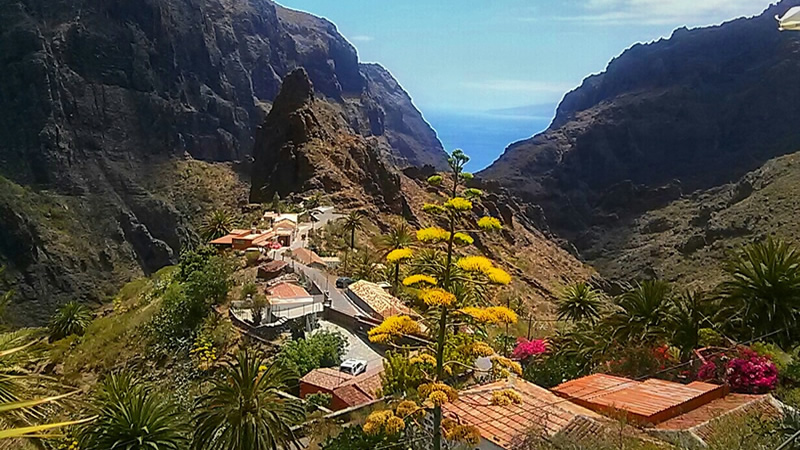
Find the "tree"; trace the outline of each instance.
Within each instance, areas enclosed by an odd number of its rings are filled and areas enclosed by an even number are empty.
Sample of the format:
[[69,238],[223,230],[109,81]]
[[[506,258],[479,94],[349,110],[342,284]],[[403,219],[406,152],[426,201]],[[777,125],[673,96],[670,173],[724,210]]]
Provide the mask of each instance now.
[[229,234],[234,227],[235,222],[233,216],[225,210],[218,209],[212,212],[205,220],[200,229],[201,237],[207,242]]
[[663,281],[655,280],[648,280],[636,284],[633,289],[623,294],[617,299],[615,310],[608,319],[608,323],[613,329],[614,336],[621,341],[651,342],[666,336],[665,326],[668,318],[671,305],[671,289],[669,284]]
[[275,450],[292,447],[301,449],[292,427],[303,422],[305,416],[302,403],[282,396],[278,393],[287,388],[289,381],[293,378],[291,373],[274,363],[268,364],[245,349],[238,352],[237,361],[226,363],[221,377],[213,381],[209,392],[197,400],[197,413],[194,418],[195,428],[191,448],[195,450]]
[[277,356],[277,360],[281,362],[282,366],[293,372],[300,378],[315,369],[323,367],[334,367],[340,364],[345,353],[347,345],[346,338],[339,333],[321,330],[305,339],[294,340],[283,346]]
[[707,312],[708,298],[702,293],[686,292],[673,298],[668,314],[667,325],[670,335],[670,342],[681,351],[682,359],[691,356],[692,351],[700,346],[700,330],[712,325]]
[[[450,170],[447,175],[451,185],[446,186],[448,199],[444,203],[426,204],[422,209],[441,225],[418,230],[416,234],[417,240],[427,250],[412,266],[412,275],[403,280],[403,284],[415,289],[426,310],[420,320],[424,322],[434,342],[417,348],[417,352],[410,361],[423,367],[426,382],[419,386],[420,404],[407,400],[400,402],[395,409],[372,412],[363,428],[368,434],[377,433],[397,434],[405,428],[405,421],[414,419],[420,410],[433,410],[433,449],[440,450],[443,432],[449,439],[463,438],[474,444],[479,437],[474,427],[442,419],[442,404],[457,399],[457,391],[448,384],[455,367],[463,366],[460,361],[446,359],[447,354],[457,353],[462,357],[469,357],[471,361],[480,356],[491,357],[494,375],[501,377],[513,371],[521,375],[521,366],[495,353],[480,337],[487,336],[486,327],[516,322],[516,314],[508,308],[500,306],[483,307],[492,299],[492,286],[510,284],[511,277],[483,256],[457,257],[457,247],[466,247],[474,242],[469,230],[461,229],[466,224],[476,224],[471,214],[473,207],[472,200],[482,193],[476,189],[462,189],[463,182],[472,176],[462,170],[469,158],[460,150],[455,150],[448,159]],[[410,316],[392,316],[367,333],[372,342],[390,345],[407,335],[422,334],[422,325]],[[500,220],[490,217],[484,217],[477,221],[478,228],[489,231],[501,229]],[[456,332],[464,325],[476,331],[470,336]],[[456,353],[448,348],[448,342],[458,342],[460,347]],[[444,177],[440,175],[439,186]]]
[[352,277],[356,279],[362,279],[370,281],[374,281],[376,278],[376,269],[378,265],[378,255],[366,248],[357,257],[353,263]]
[[[78,391],[57,395],[49,395],[59,386],[49,386],[46,380],[32,374],[23,368],[32,364],[31,359],[26,352],[39,341],[29,339],[29,332],[17,331],[0,334],[0,440],[9,439],[40,438],[51,430],[88,423],[91,418],[44,424],[35,424],[42,417],[40,409],[45,406],[57,405],[64,399],[78,393]],[[40,395],[43,381],[46,394]]]
[[92,450],[136,450],[145,448],[155,450],[176,450],[185,448],[188,441],[185,435],[186,427],[176,409],[156,394],[149,391],[140,383],[127,374],[112,374],[105,379],[101,386],[99,395],[95,401],[94,409],[97,419],[91,424],[84,427],[81,431],[79,440],[81,449]]
[[85,330],[91,322],[93,316],[91,310],[84,305],[75,301],[70,301],[62,306],[52,318],[49,325],[50,340],[55,341],[64,338],[73,334],[78,335],[83,335]]
[[274,212],[278,213],[282,213],[282,208],[281,199],[279,194],[276,190],[273,194],[273,196],[271,204],[271,208]]
[[388,234],[381,237],[380,242],[381,247],[385,253],[386,261],[394,266],[392,280],[393,278],[393,294],[397,295],[399,287],[400,266],[402,262],[410,259],[413,253],[409,248],[413,243],[414,238],[410,227],[405,222],[400,222],[393,227]]
[[266,296],[262,294],[256,294],[251,298],[252,316],[253,324],[256,326],[260,326],[263,320],[264,311],[269,304],[269,302]]
[[730,317],[730,326],[739,338],[752,338],[779,331],[765,339],[787,345],[797,336],[798,316],[800,312],[800,256],[795,248],[785,242],[768,238],[766,241],[749,245],[726,264],[725,269],[728,278],[718,287],[722,307],[719,314]]
[[559,320],[567,320],[574,322],[586,321],[594,323],[601,318],[601,310],[603,303],[601,294],[595,290],[585,282],[580,282],[567,287],[561,295],[557,310]]
[[348,249],[346,251],[344,269],[345,273],[348,273],[348,258],[349,254],[355,247],[355,237],[356,231],[364,230],[364,223],[365,213],[360,210],[350,212],[343,220],[343,230],[350,235],[350,240]]

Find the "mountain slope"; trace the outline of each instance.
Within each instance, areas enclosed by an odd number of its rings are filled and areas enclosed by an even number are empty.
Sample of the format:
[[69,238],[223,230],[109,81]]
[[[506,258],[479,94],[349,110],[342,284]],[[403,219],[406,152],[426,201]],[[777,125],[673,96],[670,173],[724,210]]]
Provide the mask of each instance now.
[[800,149],[800,86],[796,82],[800,69],[800,34],[779,33],[773,16],[800,2],[796,0],[785,0],[755,18],[735,20],[717,27],[676,31],[671,38],[646,45],[637,44],[612,61],[605,72],[587,78],[582,85],[564,98],[550,127],[542,135],[510,145],[498,161],[477,175],[483,179],[507,188],[527,201],[541,205],[553,230],[575,242],[580,250],[592,247],[599,232],[592,227],[605,227],[622,217],[635,216],[698,189],[706,189],[736,180],[773,157]]
[[101,300],[132,276],[151,272],[172,261],[182,247],[196,240],[193,229],[207,212],[222,205],[232,210],[247,201],[248,166],[256,132],[279,90],[282,78],[296,67],[305,66],[320,99],[335,109],[355,132],[382,141],[381,159],[398,166],[430,164],[441,167],[447,158],[437,138],[396,81],[384,70],[359,64],[356,51],[328,21],[277,6],[269,0],[224,1],[220,0],[83,0],[77,3],[48,0],[0,0],[0,181],[5,186],[0,202],[0,265],[6,265],[19,288],[12,310],[22,323],[42,323],[58,304],[68,299]]

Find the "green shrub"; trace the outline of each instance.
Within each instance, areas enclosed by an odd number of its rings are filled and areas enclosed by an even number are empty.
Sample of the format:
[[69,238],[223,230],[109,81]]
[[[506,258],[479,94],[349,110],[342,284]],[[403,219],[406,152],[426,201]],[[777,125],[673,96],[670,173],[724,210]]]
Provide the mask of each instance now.
[[317,368],[338,366],[341,362],[344,355],[347,343],[346,339],[339,333],[330,332],[325,330],[321,330],[307,338],[292,341],[282,347],[277,359],[287,368],[301,377]]
[[312,411],[319,407],[330,408],[332,401],[332,395],[328,393],[320,392],[316,393],[310,394],[305,397],[306,402],[309,407],[307,409]]
[[50,340],[55,341],[74,334],[79,336],[84,334],[92,319],[92,312],[88,307],[75,301],[71,301],[63,305],[54,316],[51,320],[49,326]]
[[586,375],[584,368],[586,365],[584,362],[558,354],[553,354],[540,358],[536,358],[524,368],[523,377],[527,380],[537,385],[547,388],[551,388],[566,381]]

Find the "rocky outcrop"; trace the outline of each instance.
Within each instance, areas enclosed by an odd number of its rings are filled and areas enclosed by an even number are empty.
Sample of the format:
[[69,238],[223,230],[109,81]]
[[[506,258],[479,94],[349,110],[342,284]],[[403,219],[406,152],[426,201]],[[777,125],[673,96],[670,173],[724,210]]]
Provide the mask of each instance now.
[[301,68],[290,73],[286,78],[269,114],[257,133],[254,155],[250,202],[269,202],[277,192],[281,198],[310,191],[324,192],[336,199],[337,206],[358,204],[385,212],[403,215],[400,184],[401,173],[380,156],[389,151],[387,142],[379,137],[364,137],[356,132],[347,121],[341,108],[316,98],[312,84],[306,71]]
[[796,82],[800,67],[800,38],[794,34],[778,32],[774,16],[800,3],[796,0],[784,0],[757,17],[737,20],[716,27],[676,30],[671,38],[648,44],[637,44],[609,63],[605,72],[588,77],[580,87],[566,95],[551,126],[539,136],[510,145],[499,160],[477,175],[509,189],[529,202],[541,205],[554,232],[574,240],[580,249],[592,245],[593,239],[585,231],[637,215],[664,205],[698,189],[707,189],[733,181],[771,158],[800,149],[800,91]]
[[[377,140],[376,163],[399,166],[445,163],[445,154],[434,133],[411,104],[410,98],[383,68],[359,65],[356,51],[329,21],[280,7],[269,0],[222,1],[218,0],[83,0],[77,3],[48,0],[0,0],[0,157],[0,182],[12,189],[0,197],[0,207],[10,211],[0,219],[7,226],[0,228],[0,263],[18,286],[14,310],[36,309],[39,315],[20,314],[29,323],[39,323],[51,314],[56,305],[68,299],[104,300],[125,280],[175,261],[175,255],[194,238],[191,226],[208,207],[203,197],[169,191],[169,199],[160,178],[178,175],[160,172],[163,167],[176,167],[171,161],[249,162],[258,126],[262,123],[280,89],[282,78],[296,68],[304,67],[314,86],[314,96],[337,112],[340,121],[362,138]],[[185,196],[201,203],[188,204]]]

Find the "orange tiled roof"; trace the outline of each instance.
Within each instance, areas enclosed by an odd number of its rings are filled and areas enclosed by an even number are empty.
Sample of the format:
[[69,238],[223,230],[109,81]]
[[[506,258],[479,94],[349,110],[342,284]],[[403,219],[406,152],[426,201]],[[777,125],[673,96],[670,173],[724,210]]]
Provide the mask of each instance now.
[[365,280],[359,280],[349,286],[349,290],[354,293],[371,308],[377,313],[384,318],[396,315],[414,315],[414,313],[397,298],[388,293],[385,289],[374,283],[369,282]]
[[327,390],[332,391],[350,381],[354,378],[352,375],[345,373],[333,368],[319,368],[310,372],[300,379],[301,382],[316,386]]
[[209,242],[212,245],[232,245],[233,239],[250,233],[250,230],[244,229],[235,229],[225,236],[216,239]]
[[649,423],[658,423],[674,417],[724,396],[727,392],[725,387],[701,382],[694,382],[686,385],[657,379],[649,379],[643,382],[602,374],[594,374],[567,382],[553,388],[553,392],[592,410],[604,412],[622,411],[632,419]]
[[[474,425],[480,432],[483,438],[503,448],[510,448],[521,441],[536,427],[541,427],[541,432],[549,438],[569,428],[575,419],[580,416],[599,419],[599,414],[558,397],[548,390],[523,380],[515,380],[512,385],[505,381],[500,381],[479,386],[459,392],[459,397],[455,402],[446,403],[443,407],[447,415],[464,423]],[[522,396],[522,403],[503,406],[491,405],[492,392],[510,388]]]
[[778,409],[772,403],[769,395],[730,394],[722,398],[717,399],[707,404],[657,425],[656,429],[667,430],[686,430],[697,427],[702,428],[701,437],[705,434],[710,434],[711,428],[708,422],[731,413],[745,413],[756,412],[770,414],[778,414]]
[[305,297],[311,297],[311,295],[301,286],[291,283],[283,282],[270,287],[268,289],[269,294],[278,299],[291,299]]
[[313,263],[317,263],[323,265],[327,264],[314,252],[304,248],[299,248],[292,251],[292,254],[295,259],[306,265],[309,265]]

